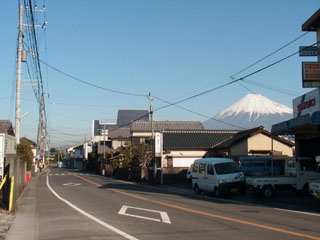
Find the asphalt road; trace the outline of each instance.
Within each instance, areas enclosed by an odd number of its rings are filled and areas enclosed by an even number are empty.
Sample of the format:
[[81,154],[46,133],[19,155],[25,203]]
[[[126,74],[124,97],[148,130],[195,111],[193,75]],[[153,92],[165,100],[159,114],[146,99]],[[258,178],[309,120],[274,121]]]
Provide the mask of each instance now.
[[208,196],[198,196],[192,193],[178,193],[173,190],[168,191],[164,188],[129,183],[92,174],[87,174],[63,169],[51,168],[49,174],[42,174],[37,181],[36,189],[36,217],[34,225],[35,239],[185,239],[273,239],[320,239],[320,214],[315,211],[311,212],[285,211],[273,207],[274,203],[267,207],[256,205],[257,202],[242,196],[228,200],[218,199]]

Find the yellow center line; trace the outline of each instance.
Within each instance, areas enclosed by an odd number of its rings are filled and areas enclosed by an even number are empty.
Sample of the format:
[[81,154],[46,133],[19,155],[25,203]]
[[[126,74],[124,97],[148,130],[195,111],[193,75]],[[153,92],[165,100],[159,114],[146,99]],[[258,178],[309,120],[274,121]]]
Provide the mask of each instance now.
[[[177,205],[167,203],[155,200],[150,199],[133,194],[118,190],[109,188],[108,190],[127,196],[137,199],[154,203],[164,206],[180,210],[187,212],[194,213],[201,215],[208,216],[213,218],[220,219],[227,221],[238,223],[251,226],[273,231],[284,233],[289,235],[301,237],[316,240],[320,240],[320,237],[317,237],[310,235],[300,233],[279,228],[269,226],[255,223],[238,219],[236,219],[224,216],[213,214],[206,212],[191,209],[182,207]],[[74,175],[74,176],[98,187],[102,187],[104,185],[99,184],[87,179],[75,174]]]

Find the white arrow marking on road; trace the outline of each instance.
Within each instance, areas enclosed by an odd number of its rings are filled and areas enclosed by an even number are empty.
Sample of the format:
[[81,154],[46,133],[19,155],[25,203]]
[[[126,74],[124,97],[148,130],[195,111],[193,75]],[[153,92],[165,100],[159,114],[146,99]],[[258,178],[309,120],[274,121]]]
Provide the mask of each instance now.
[[[170,218],[169,217],[167,213],[165,212],[153,210],[140,208],[132,207],[123,205],[121,209],[119,210],[118,214],[121,215],[129,216],[139,218],[153,221],[160,222],[162,221],[164,223],[171,224]],[[152,218],[136,215],[126,213],[126,211],[129,209],[134,209],[148,212],[152,212],[159,213],[161,217],[161,220],[159,219]]]
[[82,184],[80,183],[73,183],[69,182],[71,183],[65,183],[61,185],[68,186],[78,186]]

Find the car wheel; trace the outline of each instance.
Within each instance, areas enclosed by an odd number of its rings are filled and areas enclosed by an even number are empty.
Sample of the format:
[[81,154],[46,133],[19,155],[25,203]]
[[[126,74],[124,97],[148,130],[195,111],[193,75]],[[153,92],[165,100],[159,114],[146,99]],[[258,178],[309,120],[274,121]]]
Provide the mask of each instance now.
[[220,197],[221,195],[221,194],[218,188],[215,188],[213,193],[214,193],[215,198],[216,197]]
[[198,196],[199,195],[201,194],[201,190],[198,186],[197,183],[194,187],[195,192]]
[[262,188],[261,191],[262,195],[267,198],[271,198],[273,195],[274,190],[273,189],[271,186],[266,186]]

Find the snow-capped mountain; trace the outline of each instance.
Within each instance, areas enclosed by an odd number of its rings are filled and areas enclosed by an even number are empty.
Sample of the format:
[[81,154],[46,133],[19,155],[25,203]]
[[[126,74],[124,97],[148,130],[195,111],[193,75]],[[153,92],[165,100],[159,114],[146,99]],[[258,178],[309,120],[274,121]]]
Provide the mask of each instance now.
[[206,129],[239,129],[243,128],[248,129],[263,125],[266,129],[270,130],[272,125],[292,118],[292,109],[284,105],[275,102],[259,94],[248,94],[237,102],[219,114],[214,117],[217,121],[210,119],[202,123]]

